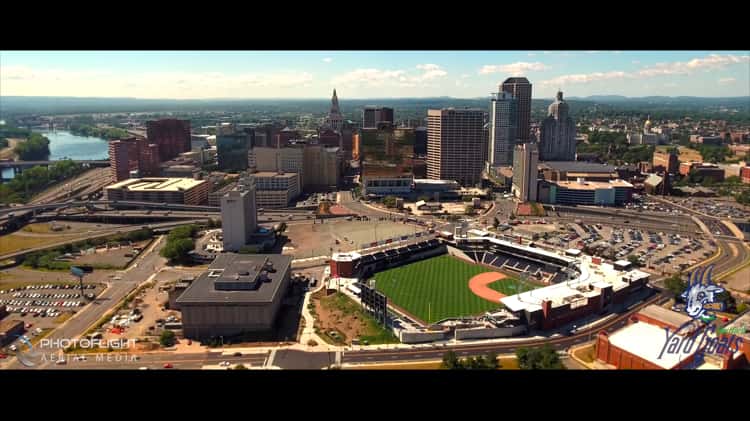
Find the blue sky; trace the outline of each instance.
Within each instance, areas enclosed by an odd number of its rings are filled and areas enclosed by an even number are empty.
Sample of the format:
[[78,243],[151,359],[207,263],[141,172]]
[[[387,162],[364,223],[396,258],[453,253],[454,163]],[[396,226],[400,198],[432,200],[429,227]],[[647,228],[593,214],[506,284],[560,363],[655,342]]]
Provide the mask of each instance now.
[[750,52],[746,51],[279,51],[116,51],[112,52],[72,51],[0,51],[0,95],[127,97],[152,98],[328,98],[335,87],[341,98],[418,97],[449,96],[463,98],[486,96],[497,89],[497,84],[509,76],[525,76],[532,82],[534,98],[552,98],[559,87],[568,96],[606,95],[645,96],[655,95],[684,96],[750,96]]

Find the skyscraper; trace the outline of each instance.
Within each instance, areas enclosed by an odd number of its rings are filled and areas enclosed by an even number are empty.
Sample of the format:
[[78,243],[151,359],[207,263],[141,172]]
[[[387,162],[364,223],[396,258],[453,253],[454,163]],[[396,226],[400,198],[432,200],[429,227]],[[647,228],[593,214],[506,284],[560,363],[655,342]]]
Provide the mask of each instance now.
[[249,242],[250,237],[255,231],[257,227],[257,213],[254,181],[251,176],[243,179],[236,188],[226,193],[221,199],[222,232],[223,238],[224,251],[237,251]]
[[366,106],[363,110],[362,117],[363,125],[362,123],[362,128],[377,128],[379,123],[384,123],[392,125],[394,124],[394,113],[393,108],[385,107]]
[[149,144],[157,144],[159,148],[160,161],[163,162],[177,157],[181,153],[191,151],[191,129],[189,120],[165,119],[152,121],[147,121],[147,136]]
[[523,202],[535,202],[537,199],[537,179],[538,171],[537,169],[539,152],[536,144],[532,143],[526,143],[515,146],[514,152],[513,170],[512,193]]
[[501,85],[500,90],[511,94],[518,102],[517,106],[518,110],[518,135],[519,143],[528,143],[530,136],[530,120],[531,110],[532,84],[524,77],[512,77],[505,80]]
[[333,93],[331,107],[328,115],[326,119],[325,124],[334,130],[340,132],[342,128],[343,121],[343,117],[340,111],[339,106],[337,94],[334,88]]
[[548,116],[542,121],[540,129],[539,158],[543,161],[571,161],[575,160],[576,148],[576,129],[574,120],[569,115],[569,106],[563,99],[563,93],[558,91],[555,101],[548,107]]
[[428,110],[427,176],[431,179],[437,179],[454,180],[464,185],[475,185],[480,182],[485,148],[484,124],[484,112],[480,109],[460,109],[449,108],[438,110]]
[[253,144],[252,136],[252,132],[241,131],[231,134],[216,135],[218,169],[224,171],[229,170],[240,171],[245,171],[248,167],[248,153]]
[[518,130],[518,101],[508,92],[501,91],[491,100],[490,109],[490,120],[488,154],[489,167],[506,166],[511,165],[513,160],[513,148],[517,142]]
[[109,152],[110,166],[112,173],[112,178],[117,182],[125,180],[130,177],[130,171],[139,169],[139,146],[136,138],[127,138],[129,139],[113,140],[109,142]]

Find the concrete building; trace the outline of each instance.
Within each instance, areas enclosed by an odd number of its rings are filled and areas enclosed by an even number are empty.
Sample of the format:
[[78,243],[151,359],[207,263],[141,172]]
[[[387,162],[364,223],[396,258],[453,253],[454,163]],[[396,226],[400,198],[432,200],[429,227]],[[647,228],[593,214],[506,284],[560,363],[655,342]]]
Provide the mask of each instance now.
[[679,173],[684,176],[686,176],[693,172],[704,179],[712,178],[714,182],[719,182],[724,181],[725,171],[715,164],[691,162],[681,162],[679,168]]
[[652,162],[653,164],[653,170],[658,172],[665,171],[671,174],[677,174],[679,169],[679,162],[678,153],[675,149],[669,150],[660,150],[658,149],[654,151]]
[[517,145],[514,151],[512,191],[515,197],[524,202],[537,202],[537,181],[538,171],[537,167],[539,152],[536,144],[531,143]]
[[362,128],[377,128],[379,123],[387,124],[392,126],[394,123],[394,113],[393,108],[385,107],[367,106],[363,109],[362,116]]
[[589,205],[599,205],[614,206],[621,205],[632,200],[633,185],[621,180],[611,180],[607,182],[602,182],[586,181],[582,178],[577,181],[567,181],[545,182],[540,185],[538,196],[540,202],[552,204]]
[[188,178],[137,178],[135,179],[128,179],[111,185],[105,188],[105,194],[106,200],[130,201],[157,202],[163,202],[176,204],[197,205],[206,204],[210,187],[207,181]]
[[298,183],[300,186],[304,185],[305,174],[304,167],[304,151],[302,146],[296,146],[292,147],[277,148],[267,147],[255,147],[249,150],[248,155],[248,167],[251,172],[277,172],[294,173],[298,174]]
[[336,190],[340,184],[341,180],[341,150],[337,148],[326,147],[322,145],[306,145],[303,150],[305,175],[304,177],[303,189],[307,191],[317,191]]
[[224,171],[245,171],[248,167],[248,151],[253,147],[254,135],[250,132],[241,131],[229,133],[217,134],[217,147],[218,169]]
[[239,251],[243,246],[248,244],[251,236],[257,230],[257,217],[256,196],[253,178],[250,178],[238,184],[236,188],[224,194],[221,200],[222,232],[223,236],[223,246],[225,251]]
[[577,161],[547,161],[539,164],[540,171],[544,179],[548,181],[574,181],[583,178],[590,181],[607,181],[619,178],[617,167],[609,165]]
[[177,157],[180,153],[190,151],[192,147],[191,142],[191,127],[190,120],[164,119],[153,121],[147,121],[146,125],[147,129],[147,138],[149,143],[159,145],[159,150],[160,162],[162,162]]
[[511,165],[513,161],[514,148],[517,143],[518,133],[518,101],[508,92],[500,91],[491,99],[490,108],[490,122],[488,136],[489,141],[488,150],[488,168]]
[[540,128],[539,151],[539,159],[543,161],[574,161],[576,156],[576,128],[574,120],[569,115],[569,106],[563,99],[563,93],[558,91],[555,101],[548,107],[548,116],[542,122]]
[[238,184],[237,182],[233,182],[223,186],[217,190],[209,193],[208,198],[208,206],[220,207],[222,198],[225,194],[232,190],[236,188]]
[[21,320],[0,320],[0,347],[3,347],[11,343],[16,340],[19,336],[23,334],[24,330],[24,322]]
[[464,185],[475,185],[480,183],[486,149],[484,111],[477,109],[462,109],[448,108],[439,110],[428,110],[428,132],[427,175],[429,179],[455,180]]
[[750,167],[745,167],[741,169],[741,170],[740,176],[742,183],[749,184],[750,184]]
[[414,131],[410,129],[395,129],[391,126],[384,126],[376,129],[361,129],[359,135],[358,154],[360,161],[361,179],[364,189],[363,194],[372,196],[395,195],[405,195],[411,191],[414,177],[413,169],[414,143]]
[[130,171],[139,170],[139,151],[138,144],[135,138],[127,138],[129,139],[114,140],[109,142],[109,154],[110,166],[113,180],[118,181],[127,180],[130,176]]
[[258,254],[254,255],[223,253],[212,262],[207,271],[201,274],[184,292],[176,301],[182,312],[183,331],[186,338],[203,340],[237,335],[254,332],[265,332],[273,330],[280,307],[290,285],[291,256]]
[[256,206],[262,208],[280,208],[287,207],[291,201],[297,198],[300,194],[299,177],[297,173],[257,172],[251,175],[255,182],[256,196]]
[[512,77],[505,80],[500,86],[500,90],[511,94],[518,102],[517,111],[518,109],[518,129],[517,136],[519,140],[518,143],[527,143],[531,140],[530,135],[531,102],[532,96],[532,84],[524,77]]

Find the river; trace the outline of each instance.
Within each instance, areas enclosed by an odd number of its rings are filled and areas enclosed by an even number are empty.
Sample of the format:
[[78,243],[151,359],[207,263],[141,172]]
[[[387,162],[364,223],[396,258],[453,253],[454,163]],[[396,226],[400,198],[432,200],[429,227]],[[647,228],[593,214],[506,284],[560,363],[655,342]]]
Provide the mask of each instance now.
[[[105,160],[109,158],[108,147],[108,141],[104,139],[93,137],[78,136],[66,131],[55,131],[35,130],[35,132],[42,134],[50,140],[49,148],[50,152],[49,160],[57,160],[67,158],[78,160]],[[4,169],[2,173],[2,178],[13,178],[13,173],[12,169]]]

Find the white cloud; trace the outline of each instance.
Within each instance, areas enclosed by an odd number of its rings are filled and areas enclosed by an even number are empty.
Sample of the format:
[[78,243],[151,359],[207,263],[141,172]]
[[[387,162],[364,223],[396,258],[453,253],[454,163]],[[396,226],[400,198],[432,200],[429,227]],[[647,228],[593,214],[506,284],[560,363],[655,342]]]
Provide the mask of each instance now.
[[678,86],[678,84],[677,83],[669,82],[670,83],[665,83],[663,86],[667,88],[673,88]]
[[505,73],[509,73],[513,75],[519,75],[526,72],[539,71],[547,69],[549,67],[540,62],[518,62],[514,63],[501,65],[484,65],[479,71],[480,74]]
[[736,78],[730,77],[726,78],[722,78],[718,80],[718,83],[721,84],[731,84],[735,82],[736,82]]
[[635,64],[639,64],[642,63],[638,60],[634,60],[630,63]]
[[527,56],[532,57],[536,56],[536,53],[527,53]]
[[696,71],[703,70],[713,70],[725,68],[730,65],[750,62],[750,56],[721,55],[717,54],[712,54],[704,58],[696,58],[686,62],[659,63],[641,70],[636,75],[643,76],[671,75],[690,74]]
[[357,69],[335,77],[331,80],[334,85],[353,85],[364,84],[372,86],[376,86],[381,85],[385,82],[390,81],[404,81],[407,79],[401,77],[405,74],[405,70],[383,70],[372,68],[366,68],[362,69]]
[[313,81],[313,75],[307,72],[282,71],[262,74],[226,74],[219,72],[147,72],[125,75],[104,71],[64,71],[53,69],[39,69],[20,66],[0,66],[0,83],[3,88],[3,94],[10,95],[79,96],[127,96],[145,98],[239,97],[271,96],[273,89],[300,88]]
[[604,72],[597,72],[585,74],[576,74],[559,76],[550,80],[542,81],[542,85],[582,84],[604,80],[621,79],[642,79],[659,76],[678,75],[688,75],[700,71],[704,71],[722,69],[732,65],[750,62],[750,56],[741,56],[712,54],[703,58],[696,58],[686,62],[674,62],[658,63],[633,72],[614,71]]
[[377,86],[393,85],[401,87],[409,87],[426,86],[425,82],[445,77],[448,73],[438,65],[434,64],[420,64],[415,67],[423,72],[419,74],[411,74],[404,70],[384,70],[372,68],[364,69],[357,69],[335,77],[332,79],[332,83],[335,85],[358,86],[356,85]]
[[598,81],[616,79],[624,78],[629,76],[625,72],[617,71],[613,71],[609,72],[597,72],[586,74],[576,74],[560,76],[550,80],[546,80],[541,82],[542,85],[561,85],[583,83],[588,83]]
[[469,78],[471,76],[468,74],[462,74],[461,77],[463,79]]
[[332,58],[328,57],[324,58],[323,57],[322,61],[327,63],[331,63],[333,60]]

